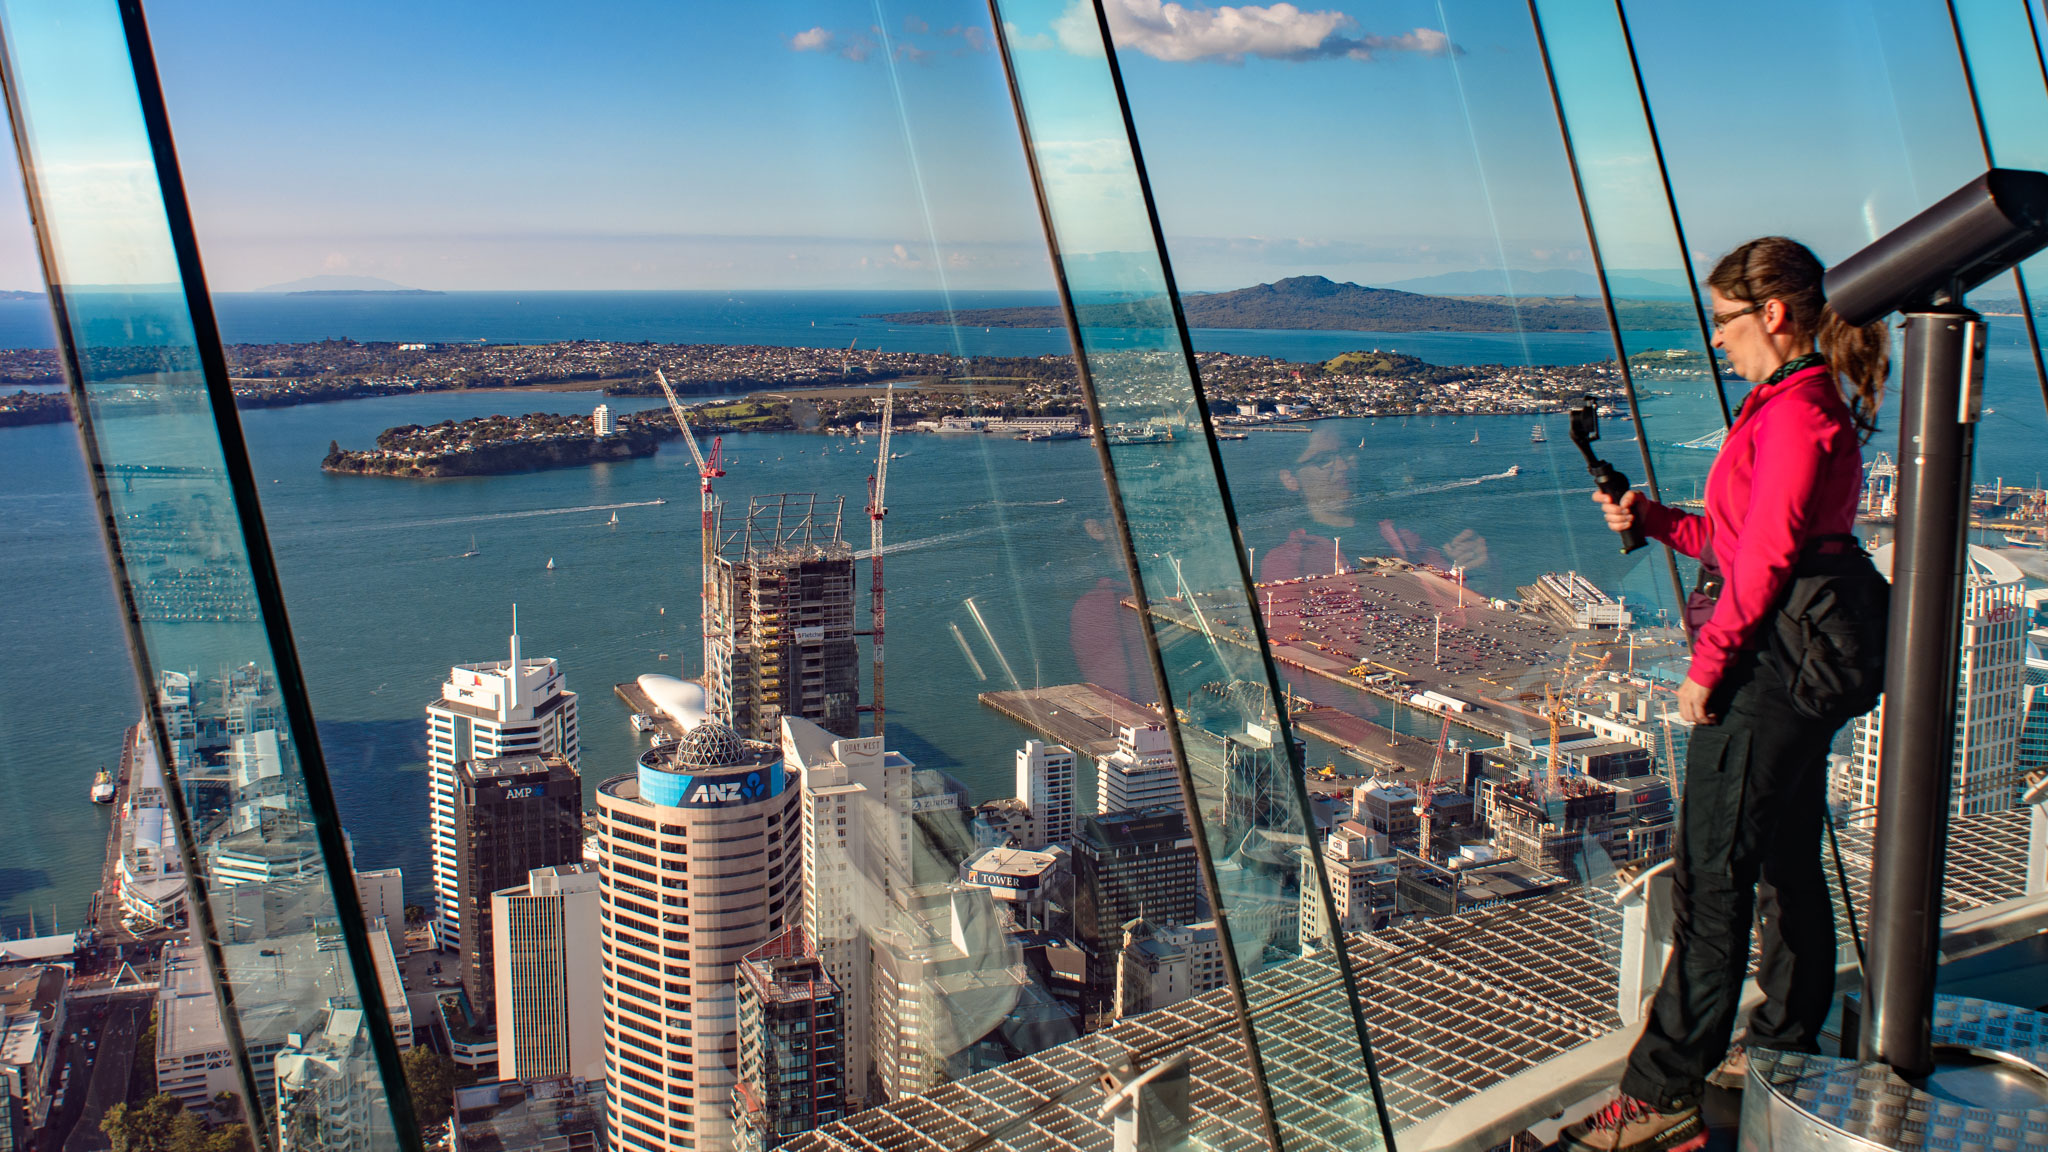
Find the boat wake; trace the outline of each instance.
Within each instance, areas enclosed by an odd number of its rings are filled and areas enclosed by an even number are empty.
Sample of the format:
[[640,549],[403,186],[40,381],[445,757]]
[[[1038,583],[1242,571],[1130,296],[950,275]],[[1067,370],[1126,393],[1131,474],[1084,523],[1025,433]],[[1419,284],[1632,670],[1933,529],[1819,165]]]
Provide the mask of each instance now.
[[662,500],[647,500],[561,508],[550,508],[435,518],[389,523],[373,523],[322,527],[317,531],[324,533],[429,528],[531,518],[609,511],[631,508],[655,506],[666,502]]
[[1482,484],[1489,481],[1513,478],[1520,474],[1520,465],[1514,465],[1501,472],[1439,483],[1419,486],[1383,493],[1382,496],[1412,496],[1434,494]]
[[[947,544],[997,531],[996,526],[985,526],[977,528],[939,534],[898,543],[891,542],[884,545],[882,552],[885,556]],[[854,559],[868,559],[873,557],[874,551],[871,547],[854,551]]]

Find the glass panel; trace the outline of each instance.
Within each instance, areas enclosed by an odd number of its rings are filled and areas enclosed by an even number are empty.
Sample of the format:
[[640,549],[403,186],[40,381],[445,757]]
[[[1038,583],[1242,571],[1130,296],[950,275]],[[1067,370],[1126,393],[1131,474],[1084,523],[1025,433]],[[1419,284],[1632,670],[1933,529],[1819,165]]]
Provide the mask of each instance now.
[[[1682,506],[1698,507],[1708,466],[1726,429],[1730,411],[1695,287],[1697,277],[1672,210],[1659,142],[1645,111],[1621,9],[1607,0],[1537,0],[1531,5],[1573,158],[1582,203],[1603,264],[1602,274],[1625,360],[1618,366],[1639,429],[1622,422],[1619,431],[1634,432],[1636,465],[1647,494]],[[1685,588],[1690,587],[1698,563],[1663,547],[1639,552],[1636,578],[1628,583],[1643,604],[1667,622],[1676,620]],[[1675,633],[1648,664],[1674,683],[1684,678],[1685,652]],[[1610,437],[1606,457],[1622,453],[1623,437]],[[1669,579],[1646,578],[1652,568],[1677,573]]]
[[1005,53],[1081,360],[1136,577],[1134,592],[1173,712],[1162,734],[1183,767],[1178,789],[1131,764],[1103,774],[1100,805],[1104,810],[1161,802],[1187,806],[1204,831],[1204,862],[1213,876],[1218,929],[1243,985],[1243,1008],[1282,1147],[1328,1140],[1354,1147],[1383,1146],[1386,1138],[1360,1030],[1348,957],[1304,937],[1304,922],[1332,918],[1297,748],[1267,654],[1200,386],[1179,311],[1103,30],[1085,6],[1028,1],[995,6],[1006,27]]
[[[292,654],[233,417],[205,298],[185,294],[200,284],[181,202],[167,207],[157,160],[169,152],[160,110],[151,129],[145,102],[157,99],[146,56],[131,69],[128,46],[147,42],[115,4],[57,5],[23,2],[2,7],[8,94],[101,522],[113,553],[130,654],[144,686],[144,718],[124,739],[114,782],[117,828],[97,924],[104,942],[144,944],[137,956],[163,986],[153,1033],[186,1059],[158,1067],[157,1087],[209,1124],[248,1123],[263,1146],[415,1146],[395,1129],[386,1084],[397,1082],[397,1054],[381,991],[400,996],[392,964],[376,962],[345,870],[346,853]],[[108,1027],[109,1055],[126,1062],[137,1039],[130,1022]]]
[[[1242,29],[1155,26],[1108,7],[1231,492],[1257,577],[1267,642],[1292,695],[1293,727],[1305,738],[1328,878],[1347,947],[1367,965],[1361,990],[1377,1071],[1399,1144],[1486,1149],[1606,1088],[1639,1001],[1623,990],[1645,965],[1616,901],[1624,868],[1639,870],[1667,854],[1672,833],[1671,765],[1684,755],[1686,728],[1677,722],[1671,671],[1684,669],[1671,603],[1671,571],[1657,550],[1622,555],[1590,501],[1586,464],[1566,434],[1565,409],[1590,391],[1601,403],[1607,438],[1596,447],[1639,482],[1644,479],[1613,338],[1529,10],[1495,4],[1391,4],[1348,24],[1289,23],[1290,39],[1258,37]],[[1619,246],[1636,254],[1616,290],[1637,330],[1647,317],[1699,345],[1698,324],[1681,272],[1656,281],[1645,270],[1679,263],[1667,224],[1663,255],[1632,221]],[[1704,359],[1696,356],[1689,395],[1645,395],[1645,418],[1721,421]],[[1512,971],[1513,999],[1478,994]]]
[[[1710,20],[1684,19],[1653,4],[1627,8],[1679,205],[1700,268],[1752,235],[1777,233],[1803,240],[1826,264],[1841,260],[1984,170],[1987,161],[1949,13],[1945,6],[1842,3],[1785,9],[1741,3]],[[2022,636],[2011,624],[1990,627],[2047,575],[2033,547],[2041,502],[2040,449],[2046,432],[2033,338],[2020,314],[2012,279],[1978,288],[1969,301],[1990,320],[1984,416],[1977,428],[1974,469],[1978,493],[1972,542],[1986,559],[1966,624],[1965,646],[1985,643],[1983,679],[1964,678],[1965,720],[1989,742],[1963,741],[1954,792],[1957,816],[2008,810],[2017,799]],[[1979,86],[1986,131],[2020,163],[2038,163],[2039,64],[2004,46],[1988,54],[1980,41],[1970,58],[1983,56],[1986,78]],[[1876,800],[1877,712],[1851,723],[1837,740],[1832,794],[1840,817],[1867,818]],[[1731,60],[1757,79],[1799,72],[1807,93],[1804,114],[1833,128],[1791,147],[1758,139],[1751,127],[1775,105],[1759,84],[1730,81]],[[1881,431],[1865,445],[1866,502],[1857,530],[1871,544],[1889,539],[1891,466],[1898,458],[1896,389],[1879,415]],[[1736,30],[1742,20],[1777,19],[1785,35],[1757,44]],[[1956,9],[1968,42],[1996,6]],[[2033,41],[2015,11],[1998,21],[1999,36]],[[1797,172],[1798,192],[1753,177],[1759,171]],[[1716,88],[1715,100],[1698,100],[1703,84]]]
[[[1158,781],[1156,688],[1056,303],[986,8],[966,0],[904,7],[840,0],[806,7],[688,6],[635,13],[454,9],[431,71],[388,51],[389,18],[310,11],[299,24],[189,9],[159,18],[164,71],[231,362],[340,806],[362,866],[390,877],[424,916],[403,964],[421,1033],[447,1037],[465,1144],[532,1124],[540,1086],[563,1068],[533,1040],[542,1018],[569,1031],[573,1111],[600,1116],[617,1148],[763,1147],[817,1124],[816,1144],[857,1143],[847,1126],[909,1125],[957,1147],[962,1127],[1031,1126],[1019,1143],[1107,1140],[1109,1123],[1064,1103],[1184,1050],[1207,1086],[1189,1105],[1215,1144],[1261,1144],[1263,1124],[1184,816],[1101,817],[1097,776],[1131,727],[1132,767]],[[562,753],[579,775],[595,882],[466,863],[462,781],[516,735]],[[674,425],[656,370],[675,388],[712,475],[712,614],[705,628],[700,470]],[[286,168],[239,144],[284,124],[325,124],[325,141]],[[559,999],[492,966],[518,948],[592,991]],[[497,931],[541,907],[586,920],[573,945]],[[295,61],[269,109],[238,96],[248,59]],[[880,452],[888,452],[886,537],[861,515]],[[707,752],[782,764],[761,774],[681,769]],[[758,744],[711,739],[691,703],[708,678],[712,716]],[[885,621],[889,668],[884,716],[868,634]],[[505,685],[515,604],[524,706]],[[418,132],[391,132],[391,106]]]

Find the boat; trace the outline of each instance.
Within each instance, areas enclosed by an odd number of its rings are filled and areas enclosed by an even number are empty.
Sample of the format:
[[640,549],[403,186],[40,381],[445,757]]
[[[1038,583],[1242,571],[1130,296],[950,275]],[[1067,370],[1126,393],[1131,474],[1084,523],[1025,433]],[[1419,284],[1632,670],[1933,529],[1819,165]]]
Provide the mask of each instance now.
[[1241,441],[1250,439],[1249,433],[1240,431],[1236,432],[1224,431],[1219,431],[1214,435],[1218,440]]
[[668,501],[664,498],[657,497],[652,503],[656,505],[665,505]]
[[90,792],[92,803],[111,805],[115,801],[116,787],[112,776],[103,766],[97,773],[93,781]]
[[649,715],[642,713],[633,713],[630,717],[630,723],[636,731],[650,731],[657,727],[656,721]]
[[470,549],[460,555],[464,558],[477,557],[480,553],[475,536],[473,534]]
[[550,557],[545,566],[546,570],[554,570],[556,566],[552,557]]
[[1068,429],[1040,430],[1023,433],[1014,438],[1020,441],[1033,442],[1044,442],[1078,440],[1083,438],[1083,434],[1077,430]]
[[1547,442],[1547,437],[1544,431],[1543,426],[1539,423],[1533,427],[1530,438],[1532,443],[1543,443]]
[[1112,426],[1106,430],[1106,442],[1111,445],[1127,445],[1169,443],[1175,440],[1171,428],[1155,423],[1137,423]]
[[2041,538],[2023,533],[2019,534],[2005,533],[2003,537],[2008,547],[2033,550],[2048,549],[2048,542],[2044,542]]
[[610,520],[608,522],[608,526],[615,527],[618,525],[619,521],[616,511],[614,511],[611,516]]
[[1520,466],[1517,464],[1511,464],[1504,475],[1508,477],[1518,476],[1520,472]]
[[1478,444],[1480,441],[1479,433],[1476,429],[1470,443],[1474,444]]

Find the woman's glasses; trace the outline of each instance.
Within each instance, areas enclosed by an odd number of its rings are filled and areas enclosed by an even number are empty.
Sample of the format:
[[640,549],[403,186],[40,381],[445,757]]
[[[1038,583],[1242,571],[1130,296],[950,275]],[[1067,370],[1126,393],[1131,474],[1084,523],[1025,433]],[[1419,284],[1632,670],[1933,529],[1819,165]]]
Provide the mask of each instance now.
[[1765,307],[1765,303],[1753,303],[1747,307],[1725,313],[1716,313],[1711,316],[1712,326],[1717,332],[1725,328],[1727,324],[1743,316],[1758,312]]

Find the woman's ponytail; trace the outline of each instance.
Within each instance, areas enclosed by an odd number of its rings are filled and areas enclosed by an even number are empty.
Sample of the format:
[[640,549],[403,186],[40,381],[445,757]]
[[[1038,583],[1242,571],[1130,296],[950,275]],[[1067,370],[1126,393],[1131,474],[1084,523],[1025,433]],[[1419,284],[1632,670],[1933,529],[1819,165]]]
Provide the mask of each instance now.
[[1882,402],[1890,365],[1890,336],[1886,322],[1881,320],[1859,327],[1852,326],[1842,319],[1831,306],[1823,306],[1820,326],[1815,335],[1816,348],[1840,379],[1847,384],[1853,393],[1852,408],[1856,424],[1867,435],[1877,430],[1877,415]]

